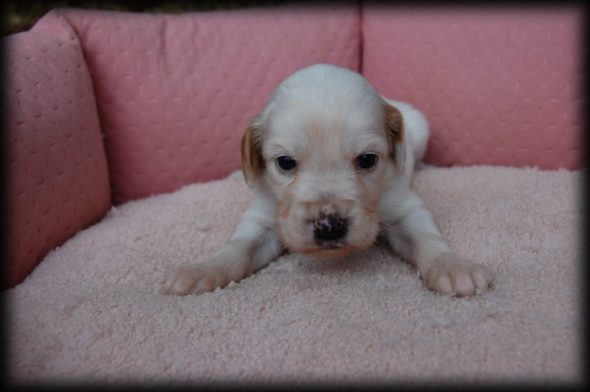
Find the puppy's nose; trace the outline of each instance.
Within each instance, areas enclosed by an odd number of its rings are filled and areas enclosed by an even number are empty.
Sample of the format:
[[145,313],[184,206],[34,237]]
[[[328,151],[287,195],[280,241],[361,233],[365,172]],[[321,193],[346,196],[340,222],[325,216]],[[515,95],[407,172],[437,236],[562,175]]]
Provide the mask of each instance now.
[[321,214],[318,218],[314,220],[314,237],[316,241],[334,241],[343,238],[347,234],[348,226],[347,220],[336,214],[331,214],[327,215]]

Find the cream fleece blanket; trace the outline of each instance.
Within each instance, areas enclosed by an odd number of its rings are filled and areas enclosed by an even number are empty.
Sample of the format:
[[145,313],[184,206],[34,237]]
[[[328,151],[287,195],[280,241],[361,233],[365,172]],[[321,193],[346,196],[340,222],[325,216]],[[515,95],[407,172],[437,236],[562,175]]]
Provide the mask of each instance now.
[[489,267],[496,275],[495,290],[474,298],[460,299],[432,294],[425,288],[414,270],[384,248],[375,248],[339,261],[316,261],[304,255],[287,254],[258,273],[228,287],[198,296],[175,297],[159,294],[165,274],[175,265],[204,260],[229,238],[251,196],[239,174],[211,183],[190,185],[174,193],[131,202],[112,209],[101,222],[85,230],[48,255],[22,284],[4,293],[9,314],[7,331],[9,374],[11,382],[67,382],[202,383],[220,382],[253,383],[311,383],[330,382],[381,383],[479,381],[485,383],[531,381],[576,381],[581,378],[579,324],[579,229],[581,210],[577,201],[579,172],[491,167],[430,168],[417,172],[413,187],[431,210],[444,235],[458,252]]

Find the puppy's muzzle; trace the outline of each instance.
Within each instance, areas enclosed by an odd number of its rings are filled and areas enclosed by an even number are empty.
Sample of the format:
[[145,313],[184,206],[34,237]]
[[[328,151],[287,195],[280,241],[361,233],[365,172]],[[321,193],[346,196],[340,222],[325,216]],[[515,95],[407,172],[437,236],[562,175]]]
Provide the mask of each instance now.
[[334,243],[345,238],[348,232],[348,220],[337,214],[320,214],[313,222],[313,233],[316,244],[321,245],[326,245],[326,243]]

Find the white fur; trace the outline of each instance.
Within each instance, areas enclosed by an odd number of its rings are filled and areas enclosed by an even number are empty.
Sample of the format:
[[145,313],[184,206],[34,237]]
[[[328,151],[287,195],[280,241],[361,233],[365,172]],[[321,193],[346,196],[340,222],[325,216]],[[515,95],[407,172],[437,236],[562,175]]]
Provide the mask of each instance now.
[[[177,269],[168,278],[164,287],[164,293],[181,295],[206,291],[237,281],[270,263],[284,251],[303,252],[322,258],[335,258],[372,246],[380,232],[399,255],[413,264],[429,289],[441,293],[462,296],[468,296],[487,290],[494,279],[488,270],[455,254],[449,247],[419,198],[409,187],[416,160],[424,157],[429,133],[426,118],[409,104],[381,97],[361,75],[346,69],[324,64],[318,64],[298,71],[285,80],[275,91],[263,111],[252,123],[255,139],[259,141],[265,168],[251,182],[253,198],[231,240],[207,262]],[[402,116],[404,132],[400,142],[392,147],[386,120],[387,103],[397,109]],[[377,155],[376,165],[369,169],[360,169],[356,163],[359,156],[369,153]],[[288,156],[297,162],[296,168],[288,171],[279,168],[277,157]],[[336,240],[326,235],[343,226]]]

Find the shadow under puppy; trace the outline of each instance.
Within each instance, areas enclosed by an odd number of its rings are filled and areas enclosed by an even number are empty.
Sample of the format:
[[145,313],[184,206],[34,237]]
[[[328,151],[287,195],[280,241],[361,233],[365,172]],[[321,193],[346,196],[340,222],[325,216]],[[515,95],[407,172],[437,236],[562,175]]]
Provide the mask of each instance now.
[[163,293],[181,295],[209,291],[245,277],[270,263],[285,250],[305,253],[321,258],[337,258],[373,245],[380,234],[402,258],[412,263],[428,288],[438,293],[462,296],[468,296],[488,290],[494,277],[486,268],[463,258],[450,249],[418,196],[411,191],[410,182],[416,160],[423,156],[429,133],[425,117],[410,105],[381,97],[364,77],[350,70],[326,64],[318,64],[297,71],[280,84],[261,113],[253,121],[242,138],[242,166],[245,179],[253,191],[253,197],[230,241],[206,262],[177,268],[166,278]]

